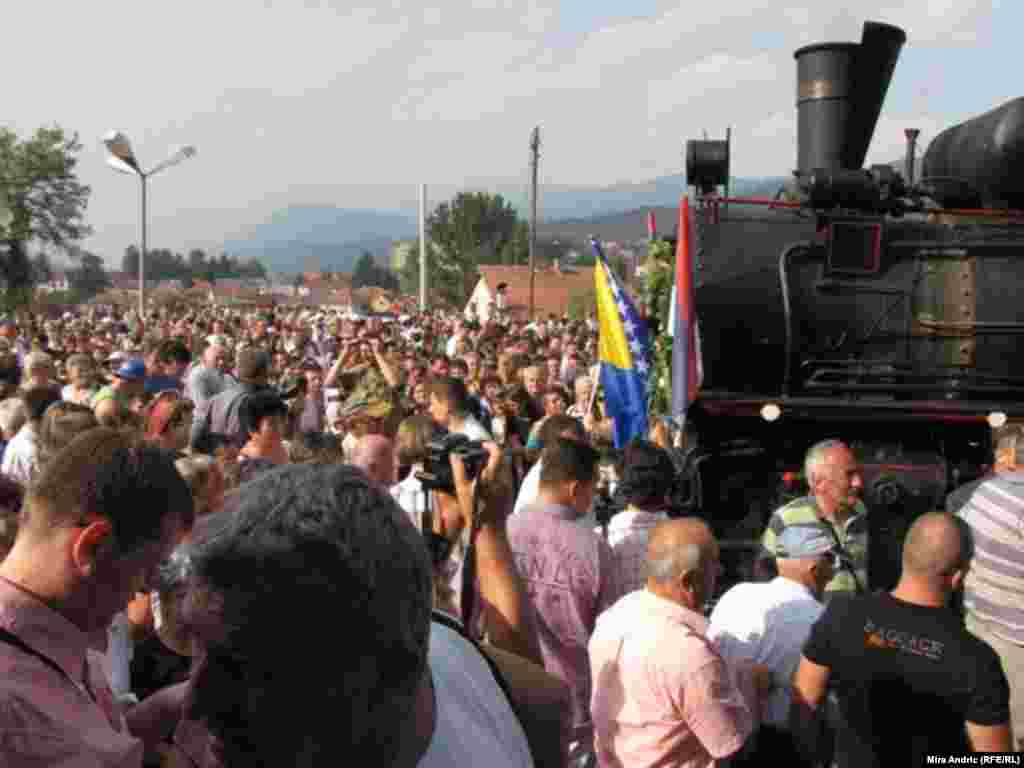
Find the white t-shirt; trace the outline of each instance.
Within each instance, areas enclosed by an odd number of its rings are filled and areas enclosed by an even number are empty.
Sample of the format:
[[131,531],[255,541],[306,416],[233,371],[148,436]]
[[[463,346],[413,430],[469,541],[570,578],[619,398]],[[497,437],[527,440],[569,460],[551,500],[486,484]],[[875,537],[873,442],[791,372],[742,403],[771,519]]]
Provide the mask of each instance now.
[[449,431],[454,434],[463,434],[472,441],[480,441],[489,442],[494,439],[489,432],[471,415],[466,415],[461,425]]
[[737,584],[724,594],[711,613],[707,636],[715,641],[723,658],[730,664],[745,660],[765,665],[770,669],[774,686],[762,710],[763,722],[788,730],[788,716],[792,692],[791,681],[799,662],[803,646],[814,624],[824,611],[824,607],[806,587],[792,580],[779,576],[769,582]]
[[422,464],[416,464],[411,469],[408,476],[404,480],[390,487],[390,492],[392,496],[405,512],[415,527],[421,530],[422,516],[428,505],[428,492],[424,490],[422,484],[415,476],[417,472],[423,471]]
[[490,768],[532,768],[533,763],[524,731],[481,653],[456,632],[441,624],[432,623],[428,657],[433,679],[435,702],[435,729],[427,750],[418,764],[418,768],[451,768],[455,766],[486,766]]
[[513,510],[513,514],[517,514],[524,507],[535,502],[539,493],[539,483],[542,463],[539,459],[530,469],[524,478],[519,490]]
[[74,403],[87,406],[91,406],[91,402],[97,391],[95,388],[88,390],[77,398],[74,397],[73,385],[69,384],[63,387],[61,391],[61,399],[66,402]]

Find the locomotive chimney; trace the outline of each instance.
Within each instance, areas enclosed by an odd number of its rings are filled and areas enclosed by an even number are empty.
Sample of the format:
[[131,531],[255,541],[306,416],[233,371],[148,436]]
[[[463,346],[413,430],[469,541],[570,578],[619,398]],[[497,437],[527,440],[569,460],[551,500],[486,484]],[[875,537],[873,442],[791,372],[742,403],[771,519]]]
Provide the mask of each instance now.
[[798,112],[798,173],[805,176],[817,169],[829,171],[861,170],[900,51],[906,39],[905,31],[893,26],[875,22],[865,22],[860,43],[826,43],[807,46],[796,51],[798,90],[797,106]]
[[905,135],[907,143],[905,166],[905,180],[908,188],[912,188],[915,180],[916,145],[920,132],[918,129],[905,129]]

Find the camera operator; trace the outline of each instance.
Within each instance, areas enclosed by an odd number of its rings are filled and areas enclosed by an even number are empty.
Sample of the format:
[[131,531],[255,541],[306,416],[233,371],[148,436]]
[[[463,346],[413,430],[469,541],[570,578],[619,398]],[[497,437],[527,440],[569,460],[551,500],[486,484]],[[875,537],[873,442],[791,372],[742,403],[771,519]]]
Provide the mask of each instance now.
[[429,404],[429,411],[436,424],[451,433],[464,435],[474,441],[493,441],[492,436],[469,412],[469,397],[464,383],[460,379],[444,376],[428,380]]
[[493,443],[470,442],[462,435],[449,434],[439,438],[435,436],[422,447],[422,470],[413,475],[421,484],[421,498],[429,501],[420,511],[419,526],[433,554],[436,590],[439,606],[452,615],[461,615],[468,631],[476,637],[489,636],[493,644],[540,663],[539,646],[529,623],[529,610],[512,557],[506,530],[506,520],[512,505],[514,486],[507,456]]

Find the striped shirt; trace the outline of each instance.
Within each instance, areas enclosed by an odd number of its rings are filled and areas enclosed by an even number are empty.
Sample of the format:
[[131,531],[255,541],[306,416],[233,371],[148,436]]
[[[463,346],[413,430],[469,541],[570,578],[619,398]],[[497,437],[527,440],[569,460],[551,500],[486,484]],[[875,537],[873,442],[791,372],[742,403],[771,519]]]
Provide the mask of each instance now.
[[999,475],[981,484],[960,511],[960,517],[970,526],[974,541],[974,557],[964,583],[964,602],[969,615],[988,624],[992,634],[1017,645],[1024,645],[1024,472],[1007,472]]
[[791,525],[822,523],[832,528],[837,540],[852,562],[852,571],[848,566],[837,570],[826,586],[826,598],[836,591],[857,592],[858,583],[862,591],[868,589],[868,551],[869,529],[866,509],[861,501],[857,502],[853,512],[842,526],[836,527],[822,514],[813,496],[806,496],[792,501],[774,512],[762,537],[762,547],[772,558],[777,555],[776,540],[785,528]]

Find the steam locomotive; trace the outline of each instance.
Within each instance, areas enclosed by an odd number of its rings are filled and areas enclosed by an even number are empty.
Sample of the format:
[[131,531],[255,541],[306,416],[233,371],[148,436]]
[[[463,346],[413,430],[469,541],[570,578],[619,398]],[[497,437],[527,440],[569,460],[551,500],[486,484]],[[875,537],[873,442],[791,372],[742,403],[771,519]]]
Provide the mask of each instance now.
[[1024,305],[1015,295],[1024,282],[1024,187],[1024,98],[938,134],[925,152],[921,178],[915,179],[916,131],[907,131],[907,160],[902,173],[891,166],[862,167],[906,34],[897,27],[868,21],[859,43],[825,43],[797,49],[797,168],[784,194],[770,199],[729,198],[729,141],[701,140],[686,142],[687,183],[696,189],[695,279],[703,366],[702,390],[688,415],[690,433],[684,471],[684,512],[705,516],[717,532],[734,579],[747,577],[757,541],[772,511],[792,494],[805,450],[817,440],[837,436],[852,445],[862,461],[871,529],[869,582],[873,588],[890,588],[898,578],[900,541],[917,514],[942,507],[946,493],[957,485],[985,474],[991,461],[993,428],[1024,414],[1024,356],[1016,357],[1024,323]]

